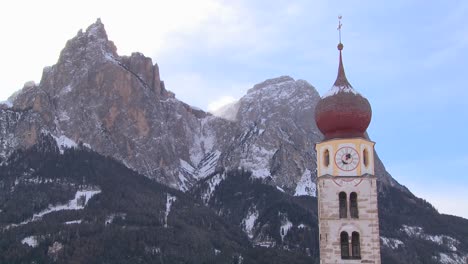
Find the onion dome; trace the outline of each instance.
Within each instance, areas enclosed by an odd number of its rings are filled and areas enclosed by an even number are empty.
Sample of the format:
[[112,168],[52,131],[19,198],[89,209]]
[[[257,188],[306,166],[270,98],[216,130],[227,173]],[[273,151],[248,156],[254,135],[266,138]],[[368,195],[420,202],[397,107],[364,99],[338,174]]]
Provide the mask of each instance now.
[[371,107],[367,99],[358,93],[347,80],[344,69],[342,59],[342,53],[343,45],[340,41],[338,45],[339,55],[339,65],[337,78],[332,88],[319,101],[315,109],[315,118],[317,126],[324,135],[326,140],[336,138],[342,138],[363,137],[366,130],[370,123],[372,114]]

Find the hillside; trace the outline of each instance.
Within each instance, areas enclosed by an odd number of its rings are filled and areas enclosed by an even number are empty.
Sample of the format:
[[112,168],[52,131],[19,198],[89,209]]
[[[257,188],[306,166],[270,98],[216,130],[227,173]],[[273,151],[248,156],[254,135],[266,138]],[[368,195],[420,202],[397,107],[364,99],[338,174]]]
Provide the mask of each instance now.
[[73,150],[66,150],[62,155],[53,138],[49,136],[41,136],[38,144],[27,150],[15,152],[8,161],[8,165],[0,166],[0,225],[2,237],[0,241],[0,263],[165,263],[283,263],[289,260],[306,263],[312,259],[300,255],[275,249],[261,250],[253,248],[239,227],[226,223],[209,209],[186,194],[157,183],[130,170],[112,158],[102,156],[82,146]]

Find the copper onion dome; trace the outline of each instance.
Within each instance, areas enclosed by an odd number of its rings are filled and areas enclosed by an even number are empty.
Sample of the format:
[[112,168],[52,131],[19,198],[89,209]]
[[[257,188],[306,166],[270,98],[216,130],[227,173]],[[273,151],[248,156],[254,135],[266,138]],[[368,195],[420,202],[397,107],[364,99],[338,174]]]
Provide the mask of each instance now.
[[342,59],[342,53],[343,45],[340,41],[338,45],[339,55],[339,65],[337,78],[334,84],[327,94],[323,96],[316,106],[315,111],[315,117],[316,123],[319,129],[324,135],[326,140],[336,138],[341,138],[364,137],[364,134],[371,121],[372,110],[368,100],[358,93],[354,89],[348,81],[345,74]]

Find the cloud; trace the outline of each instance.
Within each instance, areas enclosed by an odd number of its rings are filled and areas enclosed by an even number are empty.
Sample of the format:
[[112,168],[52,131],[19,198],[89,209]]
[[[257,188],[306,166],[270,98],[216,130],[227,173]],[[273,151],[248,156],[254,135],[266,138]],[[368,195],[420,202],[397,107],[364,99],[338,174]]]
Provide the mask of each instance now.
[[165,78],[164,81],[167,89],[175,93],[176,97],[181,101],[189,103],[189,102],[195,106],[200,107],[201,103],[198,99],[200,94],[204,94],[209,88],[210,84],[199,73],[195,72],[180,72],[171,75]]
[[232,103],[236,101],[236,100],[234,97],[230,96],[222,96],[209,103],[207,109],[208,111],[213,113],[214,112],[222,107]]
[[134,0],[131,5],[126,1],[113,1],[111,5],[105,1],[84,0],[74,5],[62,1],[46,0],[41,2],[33,1],[18,2],[10,1],[2,5],[2,10],[6,11],[0,18],[2,33],[0,48],[3,52],[0,71],[9,73],[0,80],[0,100],[5,99],[16,90],[21,88],[24,82],[31,80],[39,81],[43,67],[54,64],[67,40],[73,37],[80,28],[85,28],[100,17],[105,25],[110,39],[116,43],[119,55],[125,55],[135,51],[140,51],[148,56],[165,54],[170,51],[177,52],[196,43],[187,42],[187,38],[173,36],[193,36],[203,33],[211,33],[198,38],[206,38],[214,47],[235,39],[227,37],[240,30],[237,25],[243,25],[236,7],[217,0],[202,0],[194,1]]
[[201,73],[196,71],[189,71],[187,72],[175,72],[163,78],[167,89],[175,93],[177,98],[182,101],[205,110],[212,111],[226,104],[234,101],[240,98],[246,93],[247,89],[253,86],[252,83],[237,83],[233,80],[227,79],[212,79],[208,78]]

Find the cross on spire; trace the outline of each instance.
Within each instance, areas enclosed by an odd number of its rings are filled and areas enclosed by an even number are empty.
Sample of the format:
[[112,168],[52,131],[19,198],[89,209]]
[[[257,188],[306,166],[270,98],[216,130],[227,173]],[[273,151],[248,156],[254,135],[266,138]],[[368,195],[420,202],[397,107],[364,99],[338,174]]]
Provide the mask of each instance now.
[[339,21],[337,30],[339,31],[339,43],[341,43],[341,31],[342,25],[341,21],[342,17],[340,14],[338,17]]
[[342,17],[340,14],[338,17],[339,21],[337,30],[339,31],[339,43],[337,47],[338,47],[338,51],[339,49],[341,54],[341,50],[343,49],[343,44],[341,42],[341,31],[342,25],[341,21]]

